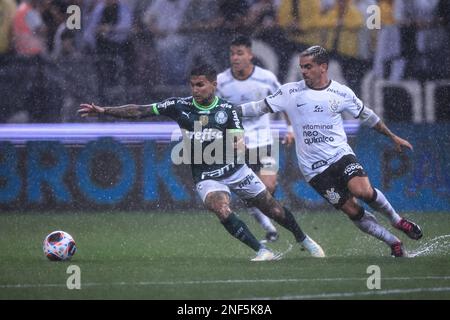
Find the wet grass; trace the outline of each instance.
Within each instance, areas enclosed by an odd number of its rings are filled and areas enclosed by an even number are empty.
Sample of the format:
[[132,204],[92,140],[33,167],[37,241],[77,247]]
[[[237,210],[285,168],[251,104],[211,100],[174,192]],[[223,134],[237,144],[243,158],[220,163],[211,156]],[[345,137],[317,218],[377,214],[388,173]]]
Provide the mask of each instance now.
[[[326,259],[314,259],[294,244],[292,235],[282,229],[279,241],[271,246],[278,251],[286,251],[290,243],[294,245],[281,261],[259,263],[249,262],[255,253],[230,236],[214,216],[207,212],[189,213],[88,213],[75,212],[61,214],[1,213],[0,218],[0,299],[376,299],[450,299],[450,235],[450,213],[414,214],[406,215],[423,226],[425,237],[417,242],[409,239],[395,230],[410,251],[418,255],[413,259],[395,259],[390,256],[390,249],[384,244],[362,233],[347,219],[338,212],[297,214],[297,219],[308,234],[322,245],[327,255]],[[49,262],[42,253],[42,241],[47,234],[55,230],[65,230],[74,237],[78,250],[72,260],[67,262]],[[70,275],[66,271],[70,265],[78,265],[81,271],[81,290],[68,290],[66,283]],[[380,268],[380,289],[370,290],[367,285],[373,283],[367,270],[373,264]],[[265,234],[245,212],[240,215],[259,238]],[[386,220],[379,218],[386,226]]]

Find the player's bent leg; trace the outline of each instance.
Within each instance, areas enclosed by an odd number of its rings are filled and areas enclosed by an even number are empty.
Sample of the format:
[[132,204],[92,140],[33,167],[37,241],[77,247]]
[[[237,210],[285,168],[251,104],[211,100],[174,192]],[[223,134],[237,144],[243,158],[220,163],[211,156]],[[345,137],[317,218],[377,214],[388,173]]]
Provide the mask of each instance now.
[[404,232],[409,237],[412,239],[417,240],[421,238],[423,234],[421,228],[413,222],[401,217],[395,210],[381,191],[372,187],[368,178],[366,177],[355,177],[348,182],[348,188],[353,195],[367,203],[374,210],[379,212],[389,219],[389,220],[394,227]]
[[374,210],[379,212],[389,219],[392,225],[396,224],[402,219],[396,212],[381,191],[373,188],[370,183],[368,177],[355,177],[348,182],[348,187],[351,193],[357,198],[363,200],[367,204]]
[[386,216],[394,227],[402,231],[410,238],[416,240],[420,239],[423,235],[421,228],[413,222],[401,217],[395,210],[380,190],[373,188],[373,195],[371,201],[366,202],[370,207]]
[[389,245],[392,251],[391,254],[397,257],[402,257],[407,255],[400,240],[394,235],[385,228],[379,224],[374,216],[359,205],[354,197],[350,197],[344,204],[341,208],[342,211],[347,214],[354,224],[362,231],[384,242]]
[[214,212],[218,217],[224,227],[231,235],[239,240],[257,252],[264,247],[254,236],[250,231],[245,223],[241,220],[238,217],[235,213],[233,213],[230,207],[230,195],[225,192],[221,191],[217,191],[208,193],[205,199],[205,205],[209,210]]
[[[252,206],[254,207],[249,207],[249,212],[261,226],[266,232],[265,239],[263,242],[273,242],[279,239],[279,235],[276,229],[271,220],[256,207]],[[258,176],[271,194],[274,192],[276,184],[276,175],[270,174],[272,175],[262,175],[259,171]]]
[[367,176],[354,176],[348,181],[347,186],[350,192],[353,196],[366,202],[371,200],[373,196],[373,189]]
[[274,199],[270,193],[266,190],[265,190],[252,199],[252,203],[268,216],[269,216],[286,229],[292,232],[297,242],[301,244],[313,257],[325,257],[324,251],[317,243],[304,233],[288,208],[282,207],[280,203]]

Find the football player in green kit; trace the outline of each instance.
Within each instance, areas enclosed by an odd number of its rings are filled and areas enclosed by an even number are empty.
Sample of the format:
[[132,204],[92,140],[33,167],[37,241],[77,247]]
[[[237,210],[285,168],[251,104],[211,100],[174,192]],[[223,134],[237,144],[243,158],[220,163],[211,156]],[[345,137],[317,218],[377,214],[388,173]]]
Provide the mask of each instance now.
[[136,105],[132,104],[113,107],[103,107],[92,104],[81,104],[78,112],[82,117],[101,114],[112,116],[118,118],[138,119],[161,115],[167,116],[177,122],[181,129],[183,136],[183,141],[191,147],[186,150],[190,156],[190,163],[193,177],[197,191],[207,209],[215,213],[227,231],[256,252],[256,257],[251,261],[263,261],[276,260],[281,257],[258,241],[246,225],[232,210],[230,206],[232,191],[244,201],[258,208],[266,215],[288,230],[292,232],[297,242],[303,247],[314,257],[324,257],[325,255],[321,247],[303,232],[290,211],[273,198],[259,178],[245,163],[245,159],[239,156],[245,154],[245,146],[243,142],[243,128],[241,118],[234,106],[226,101],[216,96],[217,78],[217,73],[211,66],[203,64],[195,67],[190,74],[190,84],[193,96],[169,98],[163,101],[146,105]]

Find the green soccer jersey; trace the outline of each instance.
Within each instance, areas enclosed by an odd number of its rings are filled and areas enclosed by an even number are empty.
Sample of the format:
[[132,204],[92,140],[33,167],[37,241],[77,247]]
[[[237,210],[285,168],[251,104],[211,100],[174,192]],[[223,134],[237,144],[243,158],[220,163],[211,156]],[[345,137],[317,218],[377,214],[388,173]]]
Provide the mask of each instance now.
[[203,106],[197,103],[192,96],[182,98],[174,97],[151,105],[154,114],[167,116],[177,122],[181,129],[183,138],[184,147],[182,153],[184,164],[188,162],[191,166],[193,178],[196,183],[202,180],[213,179],[221,179],[231,175],[243,166],[244,162],[244,152],[240,150],[235,150],[235,141],[243,136],[243,128],[241,118],[234,106],[226,101],[216,96],[212,103],[208,106]]

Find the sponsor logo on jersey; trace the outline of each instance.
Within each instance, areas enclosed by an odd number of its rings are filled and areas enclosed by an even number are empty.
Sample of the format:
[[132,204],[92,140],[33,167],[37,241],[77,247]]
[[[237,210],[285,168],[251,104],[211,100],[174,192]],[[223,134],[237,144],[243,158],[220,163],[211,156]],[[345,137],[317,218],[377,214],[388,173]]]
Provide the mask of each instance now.
[[215,121],[219,124],[225,124],[227,122],[228,118],[228,116],[226,112],[224,111],[218,111],[215,115]]
[[335,190],[336,189],[332,188],[328,190],[326,190],[326,194],[324,196],[330,203],[334,205],[339,203],[339,201],[341,197]]
[[291,94],[296,93],[300,91],[298,88],[292,88],[290,89],[289,90],[289,94],[293,95]]
[[357,111],[360,111],[361,110],[363,106],[361,102],[359,101],[358,100],[355,96],[353,96],[352,100],[355,105],[356,105],[357,109]]
[[331,137],[320,134],[318,131],[314,130],[304,130],[303,132],[304,142],[306,145],[310,145],[316,143],[324,143],[333,142],[335,137]]
[[324,110],[323,106],[317,105],[315,105],[314,110],[314,112],[323,112]]
[[175,100],[170,100],[166,101],[163,103],[159,105],[159,109],[160,108],[166,109],[168,106],[175,105]]
[[275,93],[267,97],[269,99],[275,98],[276,96],[281,95],[282,95],[282,90],[280,89],[278,89]]
[[333,125],[329,124],[311,125],[309,124],[302,126],[303,130],[331,130],[333,129]]
[[189,131],[187,132],[189,139],[199,140],[200,142],[209,141],[210,141],[223,138],[223,132],[221,131],[209,128],[207,128],[201,131]]
[[297,108],[299,108],[307,104],[305,103],[301,103],[303,104],[296,104]]
[[241,129],[242,127],[241,128],[241,123],[238,115],[236,111],[237,110],[232,110],[233,118],[233,120],[237,129]]
[[222,176],[228,172],[235,167],[235,164],[231,163],[223,167],[212,171],[206,172],[202,172],[201,177],[202,180],[209,177],[210,178],[217,178]]
[[180,99],[176,101],[178,102],[177,103],[185,105],[193,105],[192,102],[185,99]]
[[328,92],[330,92],[338,95],[345,98],[347,94],[343,92],[341,92],[337,90],[332,88],[328,88],[327,91]]
[[350,176],[352,175],[359,170],[363,170],[363,166],[358,163],[350,163],[352,164],[347,165],[344,171],[344,174],[348,176]]
[[312,164],[312,169],[314,170],[318,168],[322,167],[328,164],[329,163],[325,160],[320,160]]
[[241,181],[238,185],[239,188],[242,188],[246,186],[246,185],[250,185],[253,180],[254,180],[256,176],[254,174],[250,174],[248,175],[242,180]]
[[[218,106],[220,107],[229,109],[233,107],[234,106],[228,103],[223,103]],[[227,100],[229,100],[228,98]]]

